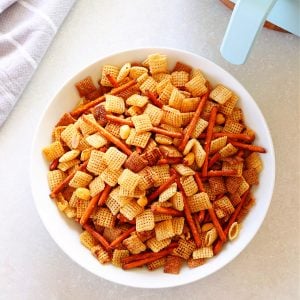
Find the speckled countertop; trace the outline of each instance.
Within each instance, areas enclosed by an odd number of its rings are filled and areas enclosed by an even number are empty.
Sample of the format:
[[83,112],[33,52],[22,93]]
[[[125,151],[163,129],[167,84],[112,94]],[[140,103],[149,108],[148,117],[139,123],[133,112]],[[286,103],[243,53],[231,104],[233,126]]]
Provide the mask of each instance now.
[[[120,1],[116,0],[83,0],[77,2],[63,25],[33,78],[8,120],[0,130],[0,189],[1,193],[0,244],[0,299],[120,299],[185,299],[295,299],[300,297],[299,284],[300,269],[299,254],[299,182],[299,156],[300,46],[299,39],[293,36],[264,29],[260,35],[247,63],[241,66],[230,65],[221,57],[219,49],[231,12],[216,0],[175,0],[171,1],[143,0]],[[154,290],[127,288],[96,277],[75,264],[55,244],[43,226],[34,206],[29,181],[29,158],[34,129],[45,106],[63,82],[86,65],[100,57],[119,50],[145,46],[164,46],[188,50],[212,60],[236,76],[252,95],[262,110],[271,131],[276,152],[277,174],[274,196],[266,219],[257,235],[241,255],[221,270],[207,278],[186,286],[170,289]]]

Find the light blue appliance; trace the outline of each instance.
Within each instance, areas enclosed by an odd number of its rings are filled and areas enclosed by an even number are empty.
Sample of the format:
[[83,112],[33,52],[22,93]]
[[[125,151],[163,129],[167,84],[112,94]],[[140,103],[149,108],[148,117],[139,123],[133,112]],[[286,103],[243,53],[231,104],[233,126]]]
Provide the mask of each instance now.
[[234,64],[243,64],[246,60],[249,53],[253,45],[257,35],[266,20],[300,37],[300,0],[233,0],[236,4],[234,9],[228,26],[220,50],[222,55],[225,59]]

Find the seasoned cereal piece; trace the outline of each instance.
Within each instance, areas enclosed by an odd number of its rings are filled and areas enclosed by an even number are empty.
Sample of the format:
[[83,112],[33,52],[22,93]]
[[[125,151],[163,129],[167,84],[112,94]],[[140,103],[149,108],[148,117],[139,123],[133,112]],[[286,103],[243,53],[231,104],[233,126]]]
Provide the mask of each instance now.
[[179,274],[181,266],[182,266],[182,258],[178,257],[179,256],[168,255],[166,259],[166,262],[164,266],[164,273],[175,274]]
[[137,186],[140,179],[141,178],[140,175],[136,174],[135,173],[128,169],[124,169],[121,175],[118,179],[118,184],[122,187],[123,187],[129,191],[133,191]]
[[103,160],[104,153],[100,151],[96,150],[92,150],[90,156],[88,163],[87,168],[88,171],[95,174],[96,175],[100,175],[107,167],[107,165],[104,159]]
[[166,73],[168,72],[167,65],[167,56],[165,55],[157,54],[153,54],[148,56],[148,60],[150,72],[152,74],[162,73]]
[[98,260],[101,264],[104,264],[111,261],[109,254],[107,251],[105,251],[101,245],[96,245],[90,249],[92,253]]
[[139,78],[141,75],[145,74],[149,73],[148,72],[147,68],[139,66],[132,66],[130,70],[129,75],[130,78],[135,79]]
[[159,195],[159,202],[164,202],[168,200],[174,196],[177,190],[177,185],[178,184],[174,183],[172,184],[164,191]]
[[140,214],[136,217],[136,228],[137,232],[139,232],[148,231],[153,229],[155,225],[154,221],[154,217],[153,213],[149,208],[142,213]]
[[122,207],[121,207],[120,211],[127,219],[132,220],[136,217],[143,212],[143,208],[137,204],[134,200],[132,200]]
[[173,167],[180,175],[185,176],[194,175],[195,173],[195,171],[190,168],[191,167],[186,166],[183,164],[175,164],[177,165],[173,165]]
[[238,100],[238,99],[237,95],[233,94],[225,103],[219,106],[219,112],[222,113],[227,116],[231,115],[233,111],[234,107],[235,107]]
[[111,147],[104,153],[103,157],[103,161],[104,160],[109,169],[114,170],[119,170],[127,159],[127,155],[122,152],[115,147]]
[[148,91],[153,92],[157,91],[156,90],[157,83],[152,77],[148,77],[140,86],[141,87],[139,87],[142,92],[145,93]]
[[113,187],[114,186],[117,184],[119,178],[123,171],[123,169],[121,168],[117,170],[111,170],[110,168],[106,168],[100,175],[102,180],[109,185]]
[[148,97],[139,95],[137,94],[135,94],[131,96],[126,100],[126,104],[128,105],[140,107],[144,107],[148,102]]
[[193,257],[193,259],[208,258],[214,257],[213,256],[213,250],[211,246],[209,247],[204,247],[194,250],[192,255]]
[[146,242],[148,248],[152,249],[150,250],[156,253],[167,247],[171,242],[171,238],[167,238],[162,240],[158,240],[154,237],[150,239]]
[[130,254],[128,250],[120,250],[116,249],[113,251],[112,264],[118,267],[121,267],[122,265],[122,258],[128,257]]
[[181,193],[180,192],[176,192],[171,199],[172,206],[176,209],[180,211],[183,211],[184,207],[183,197]]
[[97,176],[91,181],[89,185],[90,191],[91,196],[93,197],[99,193],[105,188],[105,184],[101,176]]
[[64,180],[66,176],[65,173],[60,170],[54,170],[52,171],[48,171],[48,184],[51,191],[60,183]]
[[180,110],[182,112],[192,112],[196,111],[197,107],[198,106],[200,101],[200,97],[196,97],[192,98],[187,98],[183,99],[182,104]]
[[123,245],[133,254],[138,254],[146,250],[146,246],[139,238],[136,234],[134,234],[132,235],[123,241]]
[[110,81],[108,79],[106,75],[109,74],[115,78],[116,79],[119,73],[119,68],[115,66],[111,65],[104,65],[102,69],[101,81],[101,85],[107,87],[112,87],[112,85]]
[[92,176],[84,172],[80,171],[76,171],[75,175],[74,176],[69,183],[69,186],[76,188],[81,187],[85,187],[90,183],[93,178]]
[[247,169],[254,168],[259,174],[262,171],[263,167],[262,161],[258,153],[254,152],[252,152],[245,160],[245,164]]
[[174,232],[172,224],[172,220],[165,220],[167,221],[163,221],[156,224],[154,230],[155,228],[155,230],[156,239],[159,241],[163,240],[167,238],[171,238],[175,235]]
[[207,92],[208,90],[207,86],[205,84],[205,80],[202,76],[198,75],[197,75],[185,84],[185,88],[191,93],[193,97],[197,97],[201,96]]
[[75,86],[79,93],[79,96],[82,97],[83,97],[96,90],[96,88],[91,77],[92,76],[89,76],[85,78],[76,83]]
[[133,152],[128,158],[125,163],[124,166],[125,168],[129,169],[135,173],[139,172],[140,171],[145,168],[148,164],[148,161],[141,156],[136,152]]
[[108,208],[104,207],[100,207],[96,212],[93,217],[93,220],[96,225],[111,228],[113,228],[115,223],[115,218],[114,216]]
[[98,241],[87,231],[83,231],[80,235],[80,241],[86,248],[90,249],[94,247],[98,244]]
[[182,106],[182,103],[185,97],[177,88],[174,88],[170,96],[169,101],[168,103],[170,107],[180,110]]
[[198,193],[188,198],[188,203],[192,214],[193,213],[198,212],[201,210],[209,209],[212,208],[212,205],[209,199],[209,197],[207,193],[203,192],[199,193]]
[[132,117],[132,121],[135,127],[136,131],[137,135],[138,134],[149,131],[153,128],[151,121],[151,120],[148,114],[140,114],[142,115]]
[[220,84],[219,84],[211,91],[209,97],[220,104],[223,104],[227,102],[232,96],[232,91],[227,88],[224,86]]
[[87,137],[86,138],[87,143],[92,147],[97,149],[106,145],[108,141],[107,140],[107,139],[103,137],[100,133],[96,133],[91,135],[90,135]]
[[195,181],[193,176],[184,176],[180,178],[180,181],[187,197],[191,196],[197,193],[198,189],[197,183]]
[[149,139],[151,135],[151,133],[149,132],[145,132],[138,134],[136,131],[136,129],[132,128],[130,131],[129,137],[126,139],[126,143],[129,145],[139,146],[137,147],[145,148]]
[[211,189],[212,193],[216,195],[223,194],[227,192],[226,186],[225,185],[224,178],[222,177],[211,177],[208,179]]
[[148,103],[144,111],[144,114],[148,115],[152,124],[155,126],[159,125],[163,115],[163,111],[159,108],[155,106],[150,103]]
[[125,112],[125,103],[123,99],[123,98],[117,96],[111,95],[106,95],[105,98],[106,99],[105,104],[105,108],[107,112],[111,112],[119,114],[121,114]]
[[166,259],[166,257],[163,257],[159,259],[147,264],[147,267],[149,271],[152,271],[157,269],[165,265]]
[[48,146],[44,148],[43,147],[42,153],[43,151],[44,156],[48,161],[52,161],[57,158],[61,157],[64,153],[65,152],[62,145],[59,141],[56,141],[54,142]]
[[164,123],[171,125],[175,127],[181,127],[182,125],[182,119],[180,111],[176,109],[167,106],[163,106],[163,116],[161,122]]
[[171,80],[172,84],[176,87],[184,87],[185,85],[189,80],[189,73],[184,71],[175,71],[171,73]]
[[66,144],[70,149],[75,149],[78,147],[81,137],[82,139],[81,135],[74,124],[69,124],[61,134],[61,138]]
[[222,136],[224,137],[220,137],[212,140],[211,143],[210,149],[210,153],[214,153],[217,152],[226,146],[227,140],[227,136]]
[[229,118],[226,122],[224,127],[223,128],[223,132],[231,133],[235,133],[238,134],[242,132],[244,128],[244,125],[240,123],[233,121],[230,119]]
[[176,255],[181,257],[186,260],[189,259],[189,258],[194,250],[196,249],[196,245],[195,245],[194,241],[187,241],[183,239],[180,239],[178,243],[178,247],[173,250],[173,255]]
[[218,217],[218,218],[222,218],[226,216],[231,215],[234,211],[235,210],[233,206],[230,201],[230,200],[227,196],[223,196],[223,197],[215,201],[214,200],[213,206]]

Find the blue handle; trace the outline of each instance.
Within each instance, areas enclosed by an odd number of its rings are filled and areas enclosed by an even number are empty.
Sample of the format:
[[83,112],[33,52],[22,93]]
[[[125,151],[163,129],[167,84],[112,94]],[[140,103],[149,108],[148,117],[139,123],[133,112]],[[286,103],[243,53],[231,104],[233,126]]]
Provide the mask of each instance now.
[[263,25],[268,14],[277,0],[240,0],[236,4],[228,26],[220,49],[222,55],[225,59],[234,64],[243,64],[246,60],[254,42],[258,33]]

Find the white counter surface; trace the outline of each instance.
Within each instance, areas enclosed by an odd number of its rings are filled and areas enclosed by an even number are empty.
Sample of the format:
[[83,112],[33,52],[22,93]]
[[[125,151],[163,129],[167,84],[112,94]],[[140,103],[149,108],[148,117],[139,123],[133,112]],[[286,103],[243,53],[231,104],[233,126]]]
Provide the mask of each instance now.
[[[133,0],[129,1],[107,0],[81,0],[74,6],[16,107],[0,131],[0,189],[1,193],[0,226],[0,299],[190,299],[295,299],[300,297],[299,284],[300,269],[299,254],[299,167],[299,158],[300,46],[299,39],[291,35],[264,29],[259,37],[248,62],[242,66],[229,65],[221,56],[219,49],[231,12],[216,0],[175,0],[171,1],[157,0]],[[271,131],[275,148],[277,164],[277,175],[274,195],[267,217],[256,237],[241,255],[223,269],[203,280],[178,288],[155,290],[129,288],[108,282],[89,273],[70,260],[55,244],[43,226],[34,206],[29,179],[29,158],[33,133],[42,112],[48,102],[63,82],[86,65],[100,57],[116,51],[142,46],[163,46],[184,49],[206,57],[220,65],[237,77],[253,96],[262,110]]]

